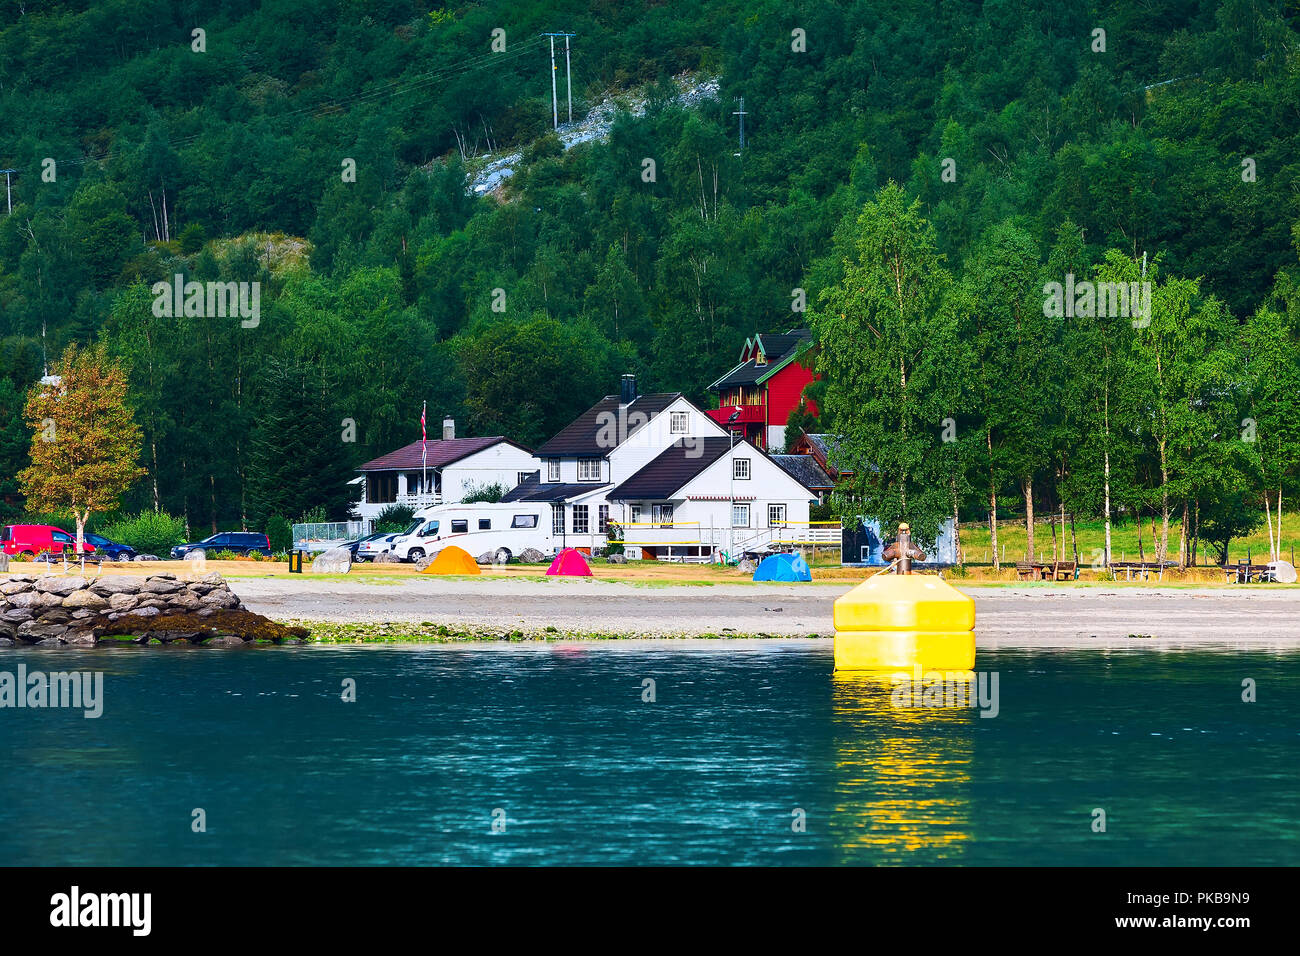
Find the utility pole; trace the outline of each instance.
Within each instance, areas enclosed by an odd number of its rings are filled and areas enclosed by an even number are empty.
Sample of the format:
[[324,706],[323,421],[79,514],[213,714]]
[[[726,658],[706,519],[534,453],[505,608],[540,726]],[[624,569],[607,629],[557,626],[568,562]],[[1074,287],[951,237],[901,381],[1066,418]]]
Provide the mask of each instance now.
[[746,114],[743,97],[738,97],[739,111],[733,111],[733,115],[738,115],[739,119],[739,142],[740,152],[736,153],[735,156],[740,156],[743,151],[745,145],[744,126],[744,118]]
[[15,169],[4,169],[0,171],[6,175],[6,187],[8,206],[8,214],[12,215],[12,198],[10,182],[10,174],[17,172],[19,171]]
[[571,73],[570,64],[570,51],[569,38],[577,35],[570,33],[544,33],[540,35],[550,38],[550,47],[553,108],[553,128],[558,129],[558,105],[555,54],[555,37],[565,37],[566,83],[566,87],[568,102],[568,122],[572,123]]

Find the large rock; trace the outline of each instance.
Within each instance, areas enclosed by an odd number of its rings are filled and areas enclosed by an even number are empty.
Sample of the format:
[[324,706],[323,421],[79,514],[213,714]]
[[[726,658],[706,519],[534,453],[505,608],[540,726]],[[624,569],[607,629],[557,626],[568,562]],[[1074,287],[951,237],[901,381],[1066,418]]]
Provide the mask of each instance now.
[[436,555],[428,555],[414,563],[417,571],[423,571],[432,564],[435,559]]
[[345,574],[349,572],[351,567],[351,552],[345,548],[332,548],[322,553],[313,560],[310,569],[310,573],[329,574]]
[[109,594],[108,599],[109,607],[118,612],[129,610],[135,608],[140,602],[139,595],[131,593],[120,592]]
[[144,582],[142,578],[130,576],[110,576],[100,578],[92,583],[91,588],[95,592],[106,596],[114,594],[134,594],[139,591]]
[[525,563],[539,563],[546,560],[546,555],[539,550],[532,548],[527,548],[518,555],[520,562]]
[[626,555],[622,553],[614,553],[606,556],[606,563],[611,564],[626,564],[627,560]]
[[0,595],[9,595],[29,590],[31,589],[33,583],[30,578],[20,577],[14,577],[0,584]]
[[108,599],[87,588],[69,593],[63,600],[62,604],[64,608],[78,609],[82,608],[94,610],[106,609],[109,605]]
[[63,595],[56,593],[50,593],[32,590],[8,596],[8,604],[13,607],[20,608],[28,608],[38,612],[42,609],[62,605]]
[[141,586],[140,591],[155,594],[165,595],[174,593],[183,589],[184,585],[172,578],[154,577],[146,580]]
[[208,607],[233,608],[239,606],[239,598],[226,588],[213,591],[199,599],[200,606]]
[[390,552],[381,552],[373,557],[373,563],[378,564],[398,564],[402,563],[401,559]]
[[86,578],[79,576],[66,576],[54,574],[37,579],[36,590],[41,592],[62,595],[67,595],[77,590],[87,588],[89,584]]
[[1,551],[0,553],[0,572],[7,572],[9,568],[9,556]]
[[96,637],[93,631],[73,628],[67,631],[60,637],[66,644],[81,646],[92,646],[96,644]]
[[28,621],[18,627],[17,634],[19,639],[32,644],[48,638],[58,638],[68,631],[68,626],[61,624],[47,624],[36,621]]
[[748,559],[741,559],[737,565],[737,569],[740,573],[750,575],[752,576],[756,569],[756,566],[754,562]]

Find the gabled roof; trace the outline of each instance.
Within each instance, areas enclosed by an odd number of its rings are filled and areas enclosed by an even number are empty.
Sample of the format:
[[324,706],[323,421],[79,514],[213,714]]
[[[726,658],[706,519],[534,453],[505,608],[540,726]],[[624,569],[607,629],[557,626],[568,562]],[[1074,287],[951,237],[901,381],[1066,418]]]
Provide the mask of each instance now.
[[[536,450],[535,454],[541,458],[570,456],[603,457],[637,431],[640,426],[632,427],[630,415],[643,415],[648,422],[681,396],[680,391],[639,396],[626,406],[621,406],[618,395],[607,395]],[[600,443],[598,439],[610,421],[614,422],[614,444]]]
[[[473,438],[431,440],[427,442],[427,465],[431,468],[440,468],[499,443],[504,442],[529,453],[529,449],[502,436],[486,436]],[[361,471],[376,471],[418,469],[424,464],[422,457],[422,443],[417,441],[359,466]]]
[[733,442],[730,438],[713,437],[678,440],[622,483],[608,496],[612,500],[636,500],[667,499],[728,452]]
[[828,490],[834,487],[833,480],[812,455],[786,455],[782,454],[769,456],[788,473],[807,488],[814,490]]
[[[708,387],[712,390],[761,383],[789,364],[795,357],[803,343],[811,340],[811,332],[805,328],[781,333],[761,333],[748,340],[742,352],[740,363]],[[760,365],[755,356],[760,351],[766,361]]]
[[[852,465],[843,460],[836,462],[836,466],[832,467],[831,458],[838,452],[841,439],[838,435],[827,433],[810,433],[804,430],[801,436],[808,447],[809,452],[823,470],[832,475],[854,474]],[[879,466],[868,463],[865,469],[871,472],[879,472]]]
[[610,487],[610,483],[581,482],[577,483],[544,483],[540,481],[539,473],[535,472],[528,478],[500,498],[501,503],[526,502],[554,502],[568,499]]

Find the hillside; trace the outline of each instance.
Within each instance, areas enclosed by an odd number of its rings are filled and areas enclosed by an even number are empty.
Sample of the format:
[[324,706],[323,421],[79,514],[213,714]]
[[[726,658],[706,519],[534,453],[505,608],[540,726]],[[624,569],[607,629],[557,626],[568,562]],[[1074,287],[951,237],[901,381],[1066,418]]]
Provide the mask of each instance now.
[[[1189,281],[1238,328],[1267,308],[1296,320],[1294,226],[1300,219],[1299,15],[1294,5],[1246,0],[1154,0],[1150,3],[746,2],[385,2],[114,0],[12,4],[0,29],[0,165],[13,173],[13,212],[0,222],[0,501],[27,460],[20,396],[67,343],[102,340],[128,365],[149,475],[127,504],[133,511],[154,501],[201,528],[303,511],[309,502],[342,512],[350,467],[419,436],[419,412],[458,418],[460,434],[502,434],[539,444],[632,369],[647,390],[679,389],[701,402],[748,334],[822,322],[790,308],[800,288],[815,314],[843,279],[860,211],[894,182],[933,231],[935,253],[955,280],[976,276],[999,235],[1024,242],[1035,269],[1046,268],[1065,231],[1080,238],[1070,260],[1088,271],[1114,252]],[[261,282],[261,316],[253,329],[236,320],[155,316],[151,286],[179,274],[197,281]],[[1045,453],[1026,466],[965,464],[961,505],[974,516],[989,504],[989,483],[1015,501],[1027,467],[1048,508],[1058,506],[1069,470]],[[552,134],[547,31],[570,31],[575,127]],[[1134,438],[1130,506],[1148,509],[1175,480],[1152,478],[1148,440]],[[268,488],[269,459],[288,446],[302,451],[302,489]],[[1086,363],[1039,364],[1066,392]],[[686,96],[673,77],[716,79],[716,94]],[[271,235],[289,262],[271,263],[251,238]],[[1244,464],[1232,495],[1269,487]],[[831,400],[823,428],[845,430],[844,407]],[[1076,494],[1071,506],[1097,513],[1092,492]],[[744,97],[745,147],[738,146],[738,98]],[[557,75],[562,120],[566,95],[563,57]],[[356,442],[341,439],[346,419],[357,423]],[[1201,494],[1184,482],[1178,500]]]

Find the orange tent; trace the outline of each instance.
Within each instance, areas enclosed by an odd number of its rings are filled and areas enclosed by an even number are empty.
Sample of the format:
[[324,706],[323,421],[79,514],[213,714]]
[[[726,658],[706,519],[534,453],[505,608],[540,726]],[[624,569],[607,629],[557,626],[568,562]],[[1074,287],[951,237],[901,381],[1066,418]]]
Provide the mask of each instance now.
[[566,548],[557,555],[546,572],[547,575],[568,576],[592,576],[591,569],[581,553],[573,548]]
[[420,573],[438,575],[479,575],[481,571],[474,558],[463,549],[453,545],[446,547],[437,554],[435,559]]

